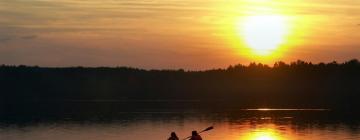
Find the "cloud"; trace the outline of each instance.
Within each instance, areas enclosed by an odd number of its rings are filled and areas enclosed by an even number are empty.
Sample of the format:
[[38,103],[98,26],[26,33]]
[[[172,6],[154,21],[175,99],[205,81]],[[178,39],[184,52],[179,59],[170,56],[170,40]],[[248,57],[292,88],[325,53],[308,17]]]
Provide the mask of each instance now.
[[37,35],[25,35],[27,36],[22,36],[19,38],[27,40],[34,39],[38,37]]
[[10,37],[0,37],[0,43],[6,42],[12,40],[12,38]]
[[30,35],[18,36],[14,35],[12,36],[0,35],[0,43],[5,43],[11,41],[20,39],[18,40],[30,40],[38,38],[38,36],[36,35]]
[[16,38],[15,36],[5,35],[0,34],[0,43],[4,43],[12,40]]

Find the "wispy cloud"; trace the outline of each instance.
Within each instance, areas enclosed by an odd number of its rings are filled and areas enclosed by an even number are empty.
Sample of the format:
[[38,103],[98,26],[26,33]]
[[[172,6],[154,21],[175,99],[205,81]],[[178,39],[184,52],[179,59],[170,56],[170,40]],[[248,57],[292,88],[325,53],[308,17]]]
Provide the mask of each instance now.
[[35,35],[27,35],[23,36],[0,36],[0,43],[10,42],[10,41],[25,40],[30,40],[35,39],[39,36]]
[[25,35],[27,36],[22,36],[19,38],[27,40],[34,39],[38,37],[37,35]]
[[1,37],[0,35],[0,43],[2,43],[12,40],[14,38],[3,36]]
[[6,42],[22,40],[30,40],[35,39],[39,36],[33,33],[35,32],[33,32],[25,29],[25,28],[10,26],[6,26],[2,25],[1,27],[0,25],[0,43],[4,43]]

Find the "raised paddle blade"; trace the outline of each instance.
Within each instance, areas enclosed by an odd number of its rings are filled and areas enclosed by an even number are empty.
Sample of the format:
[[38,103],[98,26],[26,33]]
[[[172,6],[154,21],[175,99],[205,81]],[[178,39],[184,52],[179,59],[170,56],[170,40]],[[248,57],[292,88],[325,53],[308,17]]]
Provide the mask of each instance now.
[[212,126],[210,127],[209,127],[202,131],[208,131],[214,129],[214,127]]
[[209,127],[200,132],[200,133],[214,129],[214,127],[212,126],[210,127]]

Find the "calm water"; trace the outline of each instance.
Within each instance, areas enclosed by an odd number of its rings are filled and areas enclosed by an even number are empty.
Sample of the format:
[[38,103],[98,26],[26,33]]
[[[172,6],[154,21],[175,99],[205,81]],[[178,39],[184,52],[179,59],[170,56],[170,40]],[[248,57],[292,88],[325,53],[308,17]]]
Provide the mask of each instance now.
[[181,138],[188,136],[192,130],[201,130],[213,125],[216,128],[202,134],[204,140],[305,140],[309,139],[314,140],[327,140],[331,139],[342,140],[360,140],[360,134],[359,123],[354,119],[343,119],[331,118],[329,111],[319,110],[265,110],[260,111],[254,110],[237,110],[235,111],[213,112],[202,113],[194,111],[168,112],[164,111],[130,112],[124,112],[114,113],[116,117],[108,118],[95,117],[89,120],[78,120],[70,118],[66,118],[54,120],[45,120],[27,121],[19,123],[9,122],[2,122],[0,125],[0,139],[3,140],[165,140],[171,131],[176,131]]

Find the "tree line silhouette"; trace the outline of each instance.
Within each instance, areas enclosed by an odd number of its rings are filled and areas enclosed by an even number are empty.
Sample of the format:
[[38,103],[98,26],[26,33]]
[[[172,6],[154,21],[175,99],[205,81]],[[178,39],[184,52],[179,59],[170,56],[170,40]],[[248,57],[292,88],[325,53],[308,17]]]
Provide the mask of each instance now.
[[325,108],[346,110],[350,111],[360,106],[360,62],[354,59],[343,63],[332,62],[315,64],[299,60],[291,63],[277,62],[271,67],[260,63],[252,63],[247,66],[239,64],[230,66],[225,69],[215,69],[202,71],[168,70],[147,70],[125,67],[117,67],[113,68],[103,67],[92,68],[82,67],[56,68],[46,68],[34,66],[18,66],[0,65],[0,91],[1,113],[15,112],[20,110],[33,112],[38,108],[43,108],[43,112],[72,108],[76,108],[82,102],[82,110],[92,111],[94,103],[98,108],[102,106],[99,102],[111,102],[117,105],[103,107],[110,112],[116,109],[139,109],[148,107],[161,108],[172,107],[177,108],[190,107],[208,108],[210,104],[212,109],[227,107],[242,108],[257,108],[261,107],[284,108]]

